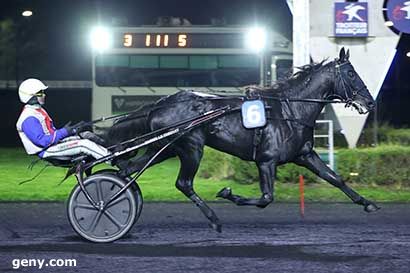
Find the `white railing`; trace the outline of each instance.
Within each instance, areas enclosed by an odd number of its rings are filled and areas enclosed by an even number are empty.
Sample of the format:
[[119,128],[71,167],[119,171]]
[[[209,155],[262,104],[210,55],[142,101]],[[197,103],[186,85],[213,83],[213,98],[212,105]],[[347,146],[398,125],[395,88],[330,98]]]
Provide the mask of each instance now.
[[[314,138],[328,138],[327,147],[326,151],[327,149],[329,163],[328,165],[333,171],[335,166],[334,163],[334,142],[333,125],[333,121],[331,120],[317,120],[316,123],[319,124],[327,124],[328,126],[328,133],[326,134],[314,134]],[[316,149],[319,151],[322,149]]]

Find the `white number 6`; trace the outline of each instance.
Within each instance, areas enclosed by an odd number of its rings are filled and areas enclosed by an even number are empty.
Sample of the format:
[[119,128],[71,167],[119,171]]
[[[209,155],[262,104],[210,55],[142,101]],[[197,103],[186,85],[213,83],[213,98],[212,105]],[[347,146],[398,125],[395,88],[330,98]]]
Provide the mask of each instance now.
[[258,106],[258,105],[253,104],[255,105],[250,105],[248,109],[247,108],[246,116],[249,123],[254,124],[259,124],[261,121],[261,115],[260,110]]

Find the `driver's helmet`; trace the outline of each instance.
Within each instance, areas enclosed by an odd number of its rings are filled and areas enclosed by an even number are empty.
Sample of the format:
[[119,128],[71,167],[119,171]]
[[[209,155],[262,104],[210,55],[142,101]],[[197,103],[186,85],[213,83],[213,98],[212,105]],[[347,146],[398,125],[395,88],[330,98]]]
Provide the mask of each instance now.
[[40,80],[32,78],[28,79],[27,79],[20,84],[19,89],[18,91],[20,100],[22,103],[26,103],[35,95],[41,91],[45,90],[49,87],[45,85],[40,81]]

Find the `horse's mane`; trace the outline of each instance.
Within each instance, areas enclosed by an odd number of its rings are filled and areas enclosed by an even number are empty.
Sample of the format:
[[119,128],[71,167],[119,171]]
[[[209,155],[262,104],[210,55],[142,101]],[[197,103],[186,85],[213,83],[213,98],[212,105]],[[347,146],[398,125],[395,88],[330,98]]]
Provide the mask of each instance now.
[[305,82],[305,79],[312,75],[315,72],[321,69],[326,66],[325,61],[326,63],[327,59],[325,59],[318,63],[312,63],[299,67],[295,67],[299,70],[282,80],[278,80],[272,83],[272,85],[268,87],[252,86],[246,88],[251,89],[258,91],[265,92],[272,92],[276,94],[281,93],[287,92],[291,90],[296,86],[300,85],[301,83]]

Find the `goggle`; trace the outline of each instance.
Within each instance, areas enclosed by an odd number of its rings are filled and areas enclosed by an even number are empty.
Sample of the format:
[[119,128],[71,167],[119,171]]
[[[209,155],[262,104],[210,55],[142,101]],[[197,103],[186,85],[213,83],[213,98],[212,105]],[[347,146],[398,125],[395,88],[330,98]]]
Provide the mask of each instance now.
[[37,97],[42,97],[46,96],[46,94],[44,90],[42,90],[38,92],[34,95]]

